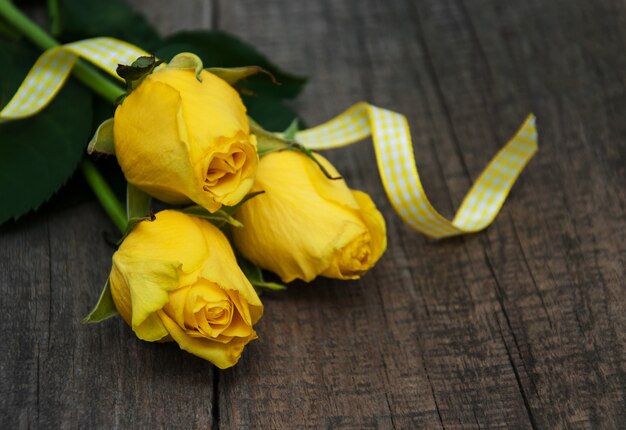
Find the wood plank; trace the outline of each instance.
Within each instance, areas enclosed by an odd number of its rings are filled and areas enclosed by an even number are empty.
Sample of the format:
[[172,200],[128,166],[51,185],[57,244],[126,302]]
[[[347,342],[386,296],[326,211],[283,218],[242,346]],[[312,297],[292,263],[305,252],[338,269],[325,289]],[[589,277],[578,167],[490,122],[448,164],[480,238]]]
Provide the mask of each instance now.
[[128,3],[132,5],[137,11],[145,15],[149,22],[155,26],[159,31],[159,33],[165,36],[179,31],[211,28],[213,20],[213,4],[211,0],[129,0]]
[[47,224],[39,222],[22,223],[22,229],[15,229],[8,226],[2,228],[0,247],[0,275],[2,290],[0,297],[0,310],[7,318],[0,319],[0,328],[4,334],[3,345],[0,351],[0,359],[2,374],[0,381],[0,421],[13,428],[28,428],[30,423],[36,422],[38,391],[38,355],[42,345],[47,347],[47,342],[43,335],[40,341],[38,334],[45,332],[48,320],[49,287],[50,281],[48,264],[49,256],[49,246]]
[[[515,188],[496,224],[483,234],[434,244],[410,231],[394,216],[374,175],[374,153],[367,144],[328,153],[353,186],[368,191],[383,210],[389,225],[390,248],[381,264],[360,283],[343,284],[325,281],[296,288],[280,299],[269,299],[258,351],[219,381],[221,417],[224,427],[272,424],[288,427],[456,427],[617,427],[624,419],[624,270],[624,125],[624,82],[618,71],[624,70],[624,8],[616,3],[597,8],[578,2],[508,4],[505,9],[495,1],[429,1],[366,2],[330,1],[273,4],[256,10],[251,2],[222,2],[219,26],[242,35],[287,68],[308,74],[313,79],[295,106],[314,125],[362,99],[403,112],[411,123],[420,172],[436,206],[451,214],[487,160],[510,137],[528,111],[536,111],[541,134],[541,152]],[[304,328],[293,329],[294,320]]]

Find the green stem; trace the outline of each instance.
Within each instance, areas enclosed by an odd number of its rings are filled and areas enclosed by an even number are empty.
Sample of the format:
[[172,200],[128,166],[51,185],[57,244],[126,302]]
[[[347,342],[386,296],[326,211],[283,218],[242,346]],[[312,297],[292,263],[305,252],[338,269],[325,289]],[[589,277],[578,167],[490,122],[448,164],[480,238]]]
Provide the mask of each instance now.
[[[103,177],[92,163],[86,157],[80,164],[81,172],[110,218],[123,234],[126,230],[128,222],[126,212],[121,204]],[[0,0],[0,17],[4,17],[11,26],[24,35],[37,46],[44,50],[59,46],[59,42],[50,36],[40,27],[26,16],[8,0]],[[79,59],[73,69],[74,76],[100,96],[113,103],[123,94],[124,90],[103,76],[93,67]]]
[[103,177],[91,162],[86,158],[81,161],[80,166],[81,171],[87,182],[96,195],[99,201],[113,222],[123,234],[125,232],[128,224],[127,215],[123,207]]
[[111,103],[115,104],[118,98],[124,94],[125,90],[101,75],[98,71],[80,58],[76,63],[73,69],[74,76],[100,96]]
[[[24,35],[37,46],[45,50],[61,45],[40,27],[25,15],[8,0],[0,0],[0,17],[4,17],[14,28]],[[113,102],[125,92],[122,88],[103,76],[93,67],[84,61],[79,59],[76,64],[73,70],[73,74],[84,84],[108,101]]]

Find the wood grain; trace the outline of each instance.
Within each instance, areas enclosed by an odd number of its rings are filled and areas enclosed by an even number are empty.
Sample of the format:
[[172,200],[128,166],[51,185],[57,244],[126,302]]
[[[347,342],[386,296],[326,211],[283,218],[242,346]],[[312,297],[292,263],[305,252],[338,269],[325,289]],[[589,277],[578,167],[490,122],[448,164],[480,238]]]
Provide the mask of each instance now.
[[296,283],[287,293],[263,295],[266,312],[258,327],[260,339],[249,346],[237,367],[222,372],[172,346],[139,342],[119,319],[88,328],[77,323],[95,299],[109,268],[112,249],[102,239],[102,233],[114,229],[94,202],[56,214],[37,214],[0,229],[0,328],[6,336],[0,354],[0,420],[3,428],[498,428],[622,428],[626,420],[626,313],[624,259],[626,252],[626,78],[626,5],[618,0],[589,3],[581,0],[502,2],[495,0],[321,0],[309,2],[240,0],[205,2],[152,2],[133,0],[165,33],[181,28],[210,26],[235,33],[256,46],[284,68],[310,76],[308,87],[294,104],[310,125],[323,121],[362,99],[406,114],[411,125],[418,166],[429,198],[444,214],[451,215],[482,168],[532,110],[538,118],[541,150],[521,177],[494,224],[484,233],[434,243],[410,230],[395,215],[380,184],[370,141],[326,153],[353,187],[369,192],[387,219],[390,247],[378,266],[358,282],[318,280],[310,284]]

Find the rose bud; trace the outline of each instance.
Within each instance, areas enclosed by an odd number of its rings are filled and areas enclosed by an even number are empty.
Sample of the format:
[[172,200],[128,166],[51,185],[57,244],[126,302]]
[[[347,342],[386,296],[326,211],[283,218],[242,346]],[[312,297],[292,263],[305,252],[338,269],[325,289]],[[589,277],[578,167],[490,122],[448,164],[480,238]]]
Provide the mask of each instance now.
[[223,205],[235,205],[245,196],[252,186],[258,161],[255,136],[250,134],[246,110],[238,94],[228,83],[206,71],[201,72],[199,82],[193,69],[164,68],[149,75],[125,99],[115,112],[114,125],[115,154],[128,182],[162,201],[173,204],[187,203],[190,199],[213,213]]
[[[260,267],[278,274],[285,283],[298,278],[308,282],[319,275],[340,279],[357,279],[374,265],[386,248],[386,233],[384,219],[366,193],[349,189],[344,180],[330,180],[313,161],[300,152],[281,151],[271,153],[261,158],[253,190],[265,192],[245,202],[236,213],[236,218],[243,223],[243,227],[232,229],[234,243],[242,255]],[[332,176],[339,176],[334,167],[321,155],[315,154],[316,158]]]
[[170,210],[158,212],[154,221],[142,221],[130,232],[114,255],[110,279],[111,293],[117,309],[139,338],[148,341],[176,341],[181,348],[222,368],[230,367],[236,364],[246,344],[257,337],[252,327],[261,317],[264,308],[254,289],[238,266],[229,242],[220,230],[207,221]]

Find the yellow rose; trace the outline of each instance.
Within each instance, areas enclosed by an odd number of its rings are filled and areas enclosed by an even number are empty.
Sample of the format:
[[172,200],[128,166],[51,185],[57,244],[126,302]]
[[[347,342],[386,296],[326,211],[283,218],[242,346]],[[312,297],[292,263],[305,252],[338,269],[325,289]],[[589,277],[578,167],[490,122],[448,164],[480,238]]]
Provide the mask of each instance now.
[[176,341],[181,348],[222,368],[233,366],[238,360],[246,344],[257,337],[252,327],[261,318],[263,307],[254,289],[238,266],[229,242],[220,230],[207,221],[170,210],[158,212],[154,221],[143,221],[134,228],[114,255],[110,279],[112,297],[119,312],[140,339],[148,341]]
[[[235,245],[245,257],[254,263],[277,274],[287,283],[297,278],[308,282],[319,275],[341,279],[351,279],[358,278],[374,265],[386,248],[386,235],[384,219],[367,194],[349,189],[344,180],[329,180],[314,162],[300,152],[282,151],[269,154],[261,158],[253,191],[262,190],[266,192],[245,203],[236,213],[237,218],[245,226],[232,230]],[[334,177],[339,175],[332,165],[323,157],[316,154],[317,159]]]
[[173,204],[182,204],[191,200],[212,212],[217,210],[223,205],[234,205],[244,197],[253,184],[258,161],[255,136],[250,134],[246,110],[237,92],[223,80],[206,71],[202,71],[200,83],[193,69],[165,69],[149,74],[115,111],[114,126],[115,153],[127,180],[134,185],[162,201]]

